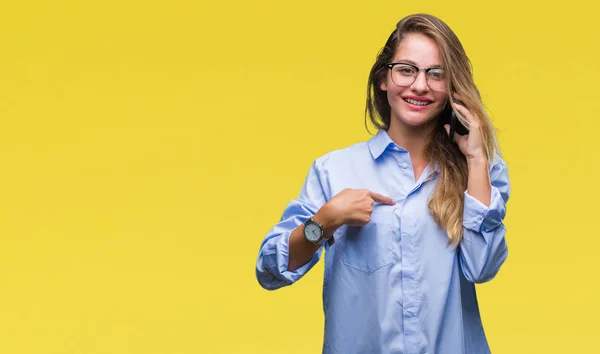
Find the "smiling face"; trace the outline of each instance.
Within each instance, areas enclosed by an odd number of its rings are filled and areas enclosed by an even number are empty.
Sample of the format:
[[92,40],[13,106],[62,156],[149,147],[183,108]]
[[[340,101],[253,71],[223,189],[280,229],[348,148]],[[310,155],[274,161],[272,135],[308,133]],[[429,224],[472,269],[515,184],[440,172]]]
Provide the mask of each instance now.
[[[446,104],[447,96],[446,91],[435,91],[430,88],[427,82],[426,73],[420,69],[414,82],[408,86],[398,86],[392,79],[392,70],[388,70],[385,80],[380,84],[380,88],[387,93],[387,97],[391,110],[390,129],[418,130],[426,128],[432,121],[436,119]],[[400,62],[411,64],[422,68],[441,67],[441,61],[438,46],[431,38],[419,33],[410,33],[403,38],[395,52],[392,63]]]

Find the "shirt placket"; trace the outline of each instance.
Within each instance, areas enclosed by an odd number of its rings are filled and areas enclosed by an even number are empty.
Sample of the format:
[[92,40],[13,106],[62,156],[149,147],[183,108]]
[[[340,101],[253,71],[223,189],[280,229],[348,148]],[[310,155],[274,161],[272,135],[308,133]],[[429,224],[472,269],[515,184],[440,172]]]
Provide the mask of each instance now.
[[407,217],[406,206],[409,200],[415,197],[423,183],[429,180],[428,173],[428,168],[424,171],[418,182],[414,182],[414,171],[408,154],[396,154],[396,158],[402,174],[408,186],[412,186],[409,191],[403,199],[401,204],[395,212],[399,219],[400,231],[401,272],[402,294],[403,303],[402,310],[402,314],[404,333],[404,344],[406,353],[422,353],[424,349],[423,335],[420,324],[420,315],[423,302],[423,298],[419,286],[418,261],[417,256],[418,238],[418,219]]

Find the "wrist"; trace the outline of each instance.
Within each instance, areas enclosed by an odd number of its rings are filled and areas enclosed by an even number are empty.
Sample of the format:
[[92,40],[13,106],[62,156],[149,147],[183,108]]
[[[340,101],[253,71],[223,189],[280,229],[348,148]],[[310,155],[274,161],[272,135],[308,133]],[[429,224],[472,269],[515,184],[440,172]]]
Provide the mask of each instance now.
[[487,158],[485,155],[481,154],[477,154],[477,155],[466,156],[467,163],[469,167],[472,167],[487,166],[488,162]]
[[325,233],[326,237],[328,237],[334,233],[343,223],[336,218],[330,213],[329,209],[326,203],[322,208],[317,211],[313,217],[313,219],[321,225]]

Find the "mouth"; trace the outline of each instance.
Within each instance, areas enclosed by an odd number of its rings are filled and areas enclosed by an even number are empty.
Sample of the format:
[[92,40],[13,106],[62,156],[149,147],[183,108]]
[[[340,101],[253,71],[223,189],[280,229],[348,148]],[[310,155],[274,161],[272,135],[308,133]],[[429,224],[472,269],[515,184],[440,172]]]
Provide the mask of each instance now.
[[401,98],[406,102],[413,105],[418,106],[426,106],[432,103],[432,101],[428,100],[420,100],[409,98],[403,98],[405,97]]

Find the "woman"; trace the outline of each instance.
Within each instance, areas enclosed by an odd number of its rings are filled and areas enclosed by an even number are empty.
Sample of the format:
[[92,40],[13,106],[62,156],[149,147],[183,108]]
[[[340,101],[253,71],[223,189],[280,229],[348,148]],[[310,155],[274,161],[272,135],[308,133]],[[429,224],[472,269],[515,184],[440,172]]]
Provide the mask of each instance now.
[[[258,282],[266,289],[275,289],[295,283],[317,263],[325,249],[325,267],[323,297],[325,320],[323,353],[478,353],[489,353],[489,349],[480,318],[474,284],[488,281],[496,275],[507,256],[503,219],[510,190],[506,165],[500,157],[492,124],[486,114],[473,78],[470,63],[458,38],[444,22],[430,15],[418,14],[402,19],[380,53],[371,71],[368,84],[367,115],[380,131],[368,141],[329,153],[315,160],[299,196],[286,207],[280,222],[270,230],[262,243],[256,269]],[[463,135],[456,134],[450,139],[450,126],[444,123],[452,110],[469,130]]]

